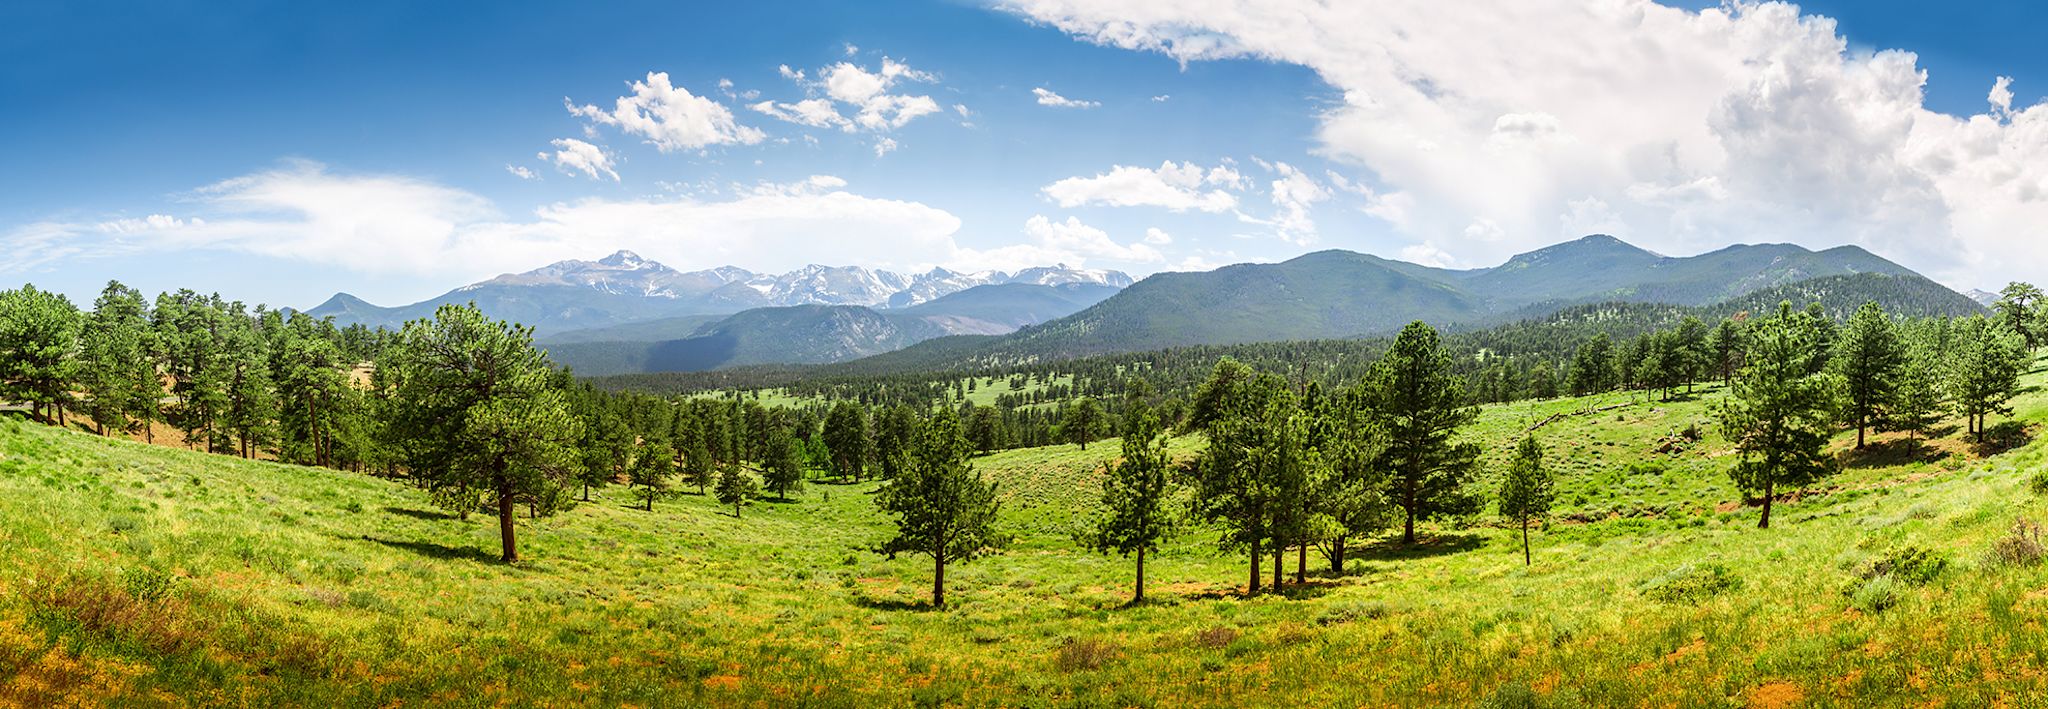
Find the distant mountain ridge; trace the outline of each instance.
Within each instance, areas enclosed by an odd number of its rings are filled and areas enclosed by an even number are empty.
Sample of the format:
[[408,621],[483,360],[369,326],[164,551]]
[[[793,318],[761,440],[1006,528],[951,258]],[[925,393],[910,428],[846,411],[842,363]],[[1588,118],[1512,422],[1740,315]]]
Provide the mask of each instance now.
[[1822,277],[1873,274],[1925,279],[1914,272],[1852,245],[1814,251],[1790,244],[1737,245],[1690,257],[1662,256],[1607,235],[1592,235],[1512,257],[1498,267],[1467,270],[1440,269],[1339,250],[1316,252],[1275,264],[1239,264],[1206,272],[1156,274],[1089,309],[975,345],[981,355],[1002,359],[1062,358],[1193,345],[1221,345],[1265,341],[1345,338],[1386,334],[1415,319],[1443,326],[1492,324],[1595,302],[1635,302],[1695,306],[1724,301],[1756,291]]
[[812,265],[783,274],[763,274],[732,266],[683,272],[623,250],[596,261],[566,260],[522,273],[506,274],[455,289],[435,298],[404,306],[380,307],[343,292],[307,312],[317,317],[334,317],[338,323],[390,328],[427,315],[444,303],[474,302],[490,316],[530,325],[543,334],[694,315],[731,314],[754,308],[801,305],[851,305],[881,308],[906,308],[978,286],[1017,283],[1042,285],[1087,284],[1121,289],[1133,281],[1120,271],[1071,268],[1063,264],[1025,269],[1013,274],[1001,271],[964,273],[938,268],[916,275],[854,266]]
[[553,360],[587,376],[654,371],[691,371],[763,364],[820,364],[840,362],[898,350],[927,340],[954,335],[1002,335],[1025,326],[1077,312],[1119,292],[1115,287],[1093,283],[1034,284],[1007,283],[977,286],[907,308],[876,309],[863,306],[811,304],[750,309],[721,319],[689,316],[562,333],[540,340]]

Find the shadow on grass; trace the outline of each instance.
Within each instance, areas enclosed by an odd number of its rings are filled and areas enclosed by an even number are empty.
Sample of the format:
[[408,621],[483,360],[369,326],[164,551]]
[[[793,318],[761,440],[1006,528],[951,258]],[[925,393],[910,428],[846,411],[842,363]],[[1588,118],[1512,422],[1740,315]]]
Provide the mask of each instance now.
[[502,560],[499,554],[471,547],[454,547],[431,542],[389,540],[365,535],[361,539],[392,548],[407,551],[429,558],[445,560],[466,560],[481,563],[502,565]]
[[1423,537],[1413,544],[1404,544],[1397,539],[1382,540],[1367,545],[1357,550],[1356,559],[1360,561],[1391,561],[1421,559],[1465,552],[1480,548],[1485,541],[1478,534],[1441,534]]
[[1842,452],[1838,457],[1845,467],[1852,468],[1890,467],[1920,462],[1935,462],[1949,457],[1949,451],[1929,445],[1923,440],[1897,439],[1870,443],[1860,450],[1852,448]]
[[431,521],[450,520],[457,519],[456,515],[441,511],[420,510],[387,506],[383,508],[385,512],[421,520]]
[[912,602],[897,598],[875,598],[864,595],[857,595],[852,599],[855,605],[864,608],[876,610],[918,612],[939,610],[927,602]]
[[1984,457],[2003,453],[2026,445],[2033,440],[2033,432],[2023,423],[2016,421],[2006,421],[1986,427],[1971,443],[1972,452],[1980,457]]

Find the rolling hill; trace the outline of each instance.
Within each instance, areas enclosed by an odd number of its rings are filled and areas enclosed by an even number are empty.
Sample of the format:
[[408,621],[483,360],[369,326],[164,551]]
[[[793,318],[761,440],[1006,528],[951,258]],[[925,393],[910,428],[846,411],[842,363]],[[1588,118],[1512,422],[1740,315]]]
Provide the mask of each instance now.
[[1177,346],[1356,337],[1389,333],[1410,321],[1425,320],[1441,327],[1480,326],[1538,316],[1575,304],[1599,302],[1650,302],[1686,306],[1708,305],[1756,291],[1823,277],[1869,274],[1920,278],[1918,274],[1851,245],[1815,252],[1790,244],[1739,245],[1692,257],[1665,257],[1604,235],[1594,235],[1512,257],[1499,267],[1461,271],[1439,269],[1337,250],[1312,253],[1276,264],[1242,264],[1201,273],[1166,273],[1153,276],[1086,310],[982,344],[982,355],[1005,358],[1061,358],[1103,353],[1145,351]]

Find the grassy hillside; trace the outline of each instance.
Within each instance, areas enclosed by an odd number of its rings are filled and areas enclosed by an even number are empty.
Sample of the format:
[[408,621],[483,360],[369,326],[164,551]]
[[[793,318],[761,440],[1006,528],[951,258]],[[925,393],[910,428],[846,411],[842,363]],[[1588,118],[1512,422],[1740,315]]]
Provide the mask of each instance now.
[[[76,704],[828,706],[1548,705],[1570,706],[2020,705],[2048,691],[2048,568],[1995,563],[1986,552],[2021,519],[2048,519],[2048,504],[2028,484],[2048,460],[2048,442],[2027,442],[1999,454],[1947,437],[1916,458],[1889,436],[1840,476],[1780,506],[1773,529],[1759,530],[1724,478],[1729,446],[1713,433],[1665,454],[1672,434],[1708,421],[1714,390],[1688,401],[1647,402],[1617,395],[1489,407],[1471,433],[1497,460],[1536,423],[1562,476],[1559,520],[1536,536],[1535,564],[1524,569],[1512,534],[1489,524],[1437,526],[1417,548],[1375,543],[1344,577],[1316,574],[1283,597],[1240,598],[1244,560],[1213,551],[1214,532],[1193,528],[1152,561],[1153,604],[1127,609],[1128,561],[1079,553],[1067,534],[1093,503],[1096,472],[1115,442],[1012,451],[978,459],[976,467],[1002,482],[1015,545],[1002,555],[948,570],[952,609],[925,611],[928,566],[860,551],[888,536],[866,485],[812,485],[798,502],[755,504],[736,520],[705,498],[687,494],[643,513],[618,490],[521,530],[529,563],[498,565],[490,520],[444,516],[412,488],[358,475],[215,457],[0,420],[0,706]],[[1858,572],[1908,546],[1946,557],[1947,568],[1924,585],[1865,584]],[[2048,376],[2033,372],[2016,407],[2029,432],[2048,421]]]

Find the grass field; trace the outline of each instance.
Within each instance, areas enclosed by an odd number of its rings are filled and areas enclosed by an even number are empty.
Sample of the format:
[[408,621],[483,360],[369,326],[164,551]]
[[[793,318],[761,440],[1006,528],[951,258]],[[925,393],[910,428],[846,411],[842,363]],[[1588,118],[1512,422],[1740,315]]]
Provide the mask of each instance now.
[[[950,609],[927,611],[928,565],[862,551],[889,535],[866,484],[810,486],[796,502],[759,502],[736,519],[709,499],[687,494],[642,512],[615,488],[557,517],[522,522],[522,565],[497,564],[493,521],[444,515],[413,489],[376,478],[137,445],[5,419],[0,429],[0,706],[131,705],[1147,706],[1716,706],[2029,705],[2048,695],[2048,569],[1995,562],[1987,552],[2021,520],[2048,520],[2048,504],[2029,487],[2048,459],[2048,443],[2033,441],[1994,455],[1949,437],[1916,458],[1890,434],[1840,476],[1779,507],[1772,530],[1760,530],[1725,478],[1729,446],[1712,428],[1710,387],[1688,401],[1646,402],[1617,395],[1489,407],[1473,430],[1493,468],[1535,423],[1561,476],[1559,521],[1536,535],[1535,565],[1522,567],[1517,538],[1488,522],[1436,526],[1418,547],[1375,542],[1343,577],[1318,573],[1283,596],[1241,597],[1245,560],[1213,551],[1214,532],[1193,528],[1147,564],[1155,602],[1128,608],[1129,562],[1079,552],[1068,535],[1094,502],[1096,473],[1116,442],[999,452],[975,464],[1004,485],[1006,526],[1018,539],[1006,553],[948,570]],[[1948,563],[1924,582],[1860,578],[1859,571],[1906,548],[1929,550]],[[2038,371],[2016,407],[2031,431],[2048,419]],[[1656,449],[1693,423],[1706,435],[1671,454]]]

